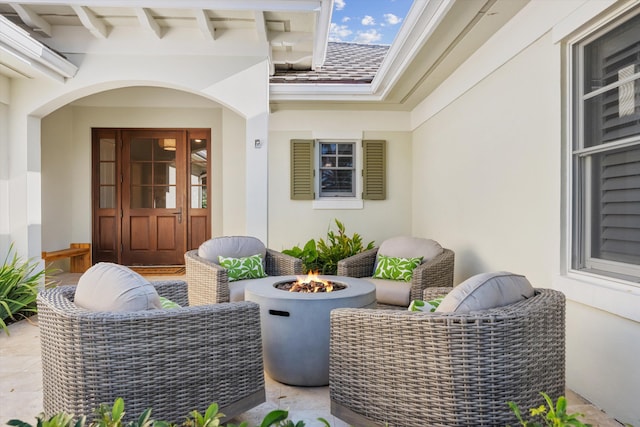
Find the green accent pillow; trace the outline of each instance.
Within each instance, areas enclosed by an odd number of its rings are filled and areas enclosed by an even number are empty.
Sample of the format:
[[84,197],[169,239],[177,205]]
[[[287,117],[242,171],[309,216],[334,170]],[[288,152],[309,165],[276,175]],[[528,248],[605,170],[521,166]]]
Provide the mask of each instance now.
[[259,253],[248,257],[240,258],[227,258],[219,255],[219,264],[223,267],[227,269],[228,277],[229,281],[233,281],[245,279],[249,279],[266,277],[262,261],[262,257]]
[[410,258],[396,258],[383,255],[378,255],[378,263],[373,277],[375,278],[397,280],[407,282],[411,280],[413,271],[422,261],[424,257]]
[[164,297],[159,296],[162,308],[163,309],[175,309],[180,308],[182,307],[178,304]]
[[408,310],[411,311],[434,312],[439,305],[446,296],[440,296],[429,301],[417,300],[413,300],[410,304]]

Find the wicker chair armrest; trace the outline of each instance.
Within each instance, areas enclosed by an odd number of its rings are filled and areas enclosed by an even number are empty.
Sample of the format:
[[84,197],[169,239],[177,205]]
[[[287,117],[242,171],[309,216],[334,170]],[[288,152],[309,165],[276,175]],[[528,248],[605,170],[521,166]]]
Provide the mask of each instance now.
[[301,259],[294,257],[272,249],[267,248],[265,260],[266,266],[266,274],[270,276],[291,275],[298,275],[303,274],[303,264]]
[[427,287],[423,292],[423,300],[428,301],[436,298],[441,297],[446,295],[453,290],[453,287]]
[[155,281],[151,282],[160,296],[168,299],[184,307],[188,306],[188,287],[186,281],[178,280],[168,280],[164,281]]
[[373,276],[376,256],[378,251],[378,247],[370,249],[339,261],[337,267],[337,275],[341,276],[361,278],[362,277],[369,277]]
[[435,257],[430,260],[419,265],[413,272],[412,279],[411,293],[410,300],[423,299],[423,291],[428,287],[453,287],[454,262],[455,254],[451,249],[444,249],[443,253]]
[[188,285],[189,305],[203,305],[226,302],[230,301],[230,293],[228,283],[228,274],[226,269],[213,262],[198,256],[197,250],[193,250],[185,253],[185,261],[186,277]]

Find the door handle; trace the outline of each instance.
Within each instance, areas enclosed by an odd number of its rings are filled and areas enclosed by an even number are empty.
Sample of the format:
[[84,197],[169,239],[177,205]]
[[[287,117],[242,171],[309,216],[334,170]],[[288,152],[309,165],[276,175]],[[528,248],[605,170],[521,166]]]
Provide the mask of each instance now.
[[181,223],[182,221],[182,207],[179,207],[177,212],[172,213],[175,215],[178,215],[178,223]]

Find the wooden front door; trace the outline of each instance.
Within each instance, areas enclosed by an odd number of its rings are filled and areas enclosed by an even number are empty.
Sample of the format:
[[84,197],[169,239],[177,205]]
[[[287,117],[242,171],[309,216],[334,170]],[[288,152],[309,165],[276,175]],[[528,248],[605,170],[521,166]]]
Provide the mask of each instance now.
[[183,265],[185,251],[196,247],[210,236],[207,177],[209,173],[208,151],[210,131],[199,129],[94,129],[94,201],[94,219],[93,232],[94,262],[103,261],[116,262],[125,265]]
[[155,265],[182,264],[185,250],[186,223],[184,219],[186,200],[184,142],[182,132],[152,131],[122,131],[123,146],[122,167],[123,172],[122,191],[122,263],[129,265]]

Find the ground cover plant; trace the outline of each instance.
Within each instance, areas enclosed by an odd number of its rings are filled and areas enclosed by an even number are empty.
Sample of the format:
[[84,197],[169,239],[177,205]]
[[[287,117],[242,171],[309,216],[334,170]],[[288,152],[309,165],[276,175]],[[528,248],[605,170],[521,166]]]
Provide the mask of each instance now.
[[[189,413],[182,424],[176,424],[160,420],[155,420],[151,417],[152,409],[146,409],[136,420],[124,423],[125,405],[123,398],[117,398],[112,406],[103,404],[96,409],[94,418],[88,422],[86,416],[76,419],[67,413],[59,413],[47,419],[42,415],[37,418],[36,426],[20,420],[10,420],[7,424],[14,427],[219,427],[224,425],[220,422],[224,416],[216,403],[212,403],[203,414],[195,410]],[[265,416],[259,427],[302,427],[306,426],[303,421],[294,422],[288,419],[288,410],[273,410]],[[238,425],[230,423],[223,426],[229,427],[250,427],[246,421]],[[327,427],[331,426],[324,418],[317,418]]]
[[39,269],[38,262],[32,259],[24,261],[18,256],[14,249],[12,243],[0,269],[0,326],[9,336],[8,324],[29,316],[35,314],[36,310],[36,302],[37,294],[41,284],[45,281],[46,269]]
[[337,229],[337,233],[329,229],[326,239],[320,238],[316,243],[316,239],[310,239],[303,247],[295,246],[290,249],[286,249],[281,252],[293,256],[302,260],[305,273],[316,272],[320,274],[333,275],[337,274],[337,267],[338,261],[367,250],[374,248],[374,241],[369,242],[365,248],[362,238],[358,233],[354,233],[350,238],[346,233],[344,224],[335,218],[335,222]]

